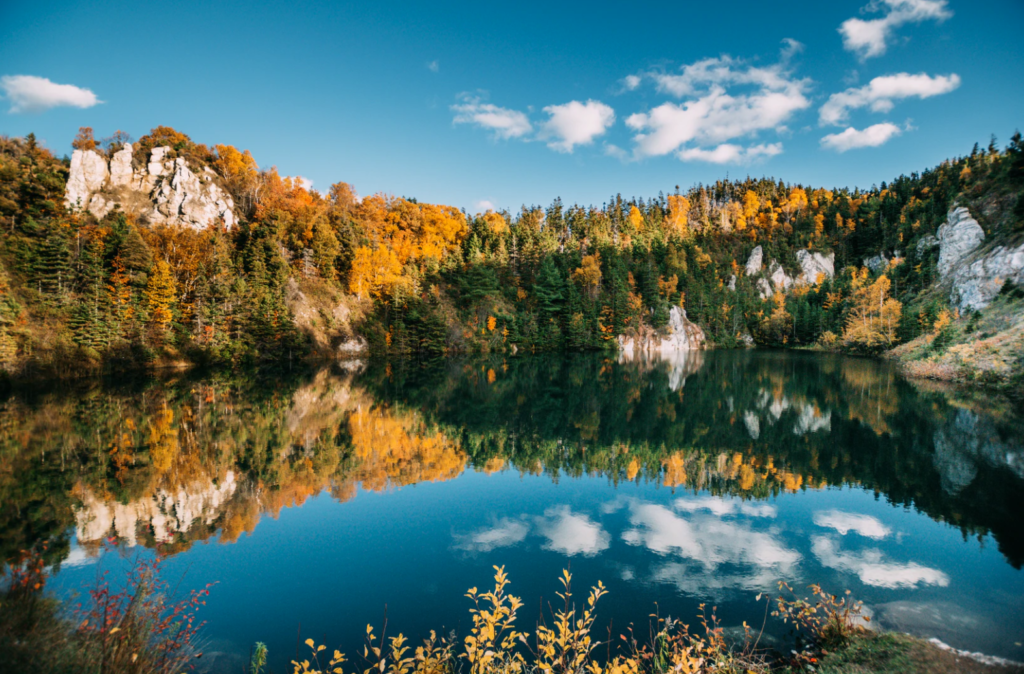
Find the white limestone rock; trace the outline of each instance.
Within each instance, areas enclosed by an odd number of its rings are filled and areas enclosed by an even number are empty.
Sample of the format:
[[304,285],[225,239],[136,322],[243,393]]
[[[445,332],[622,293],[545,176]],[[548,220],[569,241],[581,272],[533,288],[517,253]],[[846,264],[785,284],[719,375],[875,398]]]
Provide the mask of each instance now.
[[981,248],[985,235],[979,224],[963,206],[949,212],[946,222],[939,228],[937,240],[940,248],[938,266],[941,282],[949,284],[950,304],[962,311],[979,311],[987,307],[998,294],[1006,283],[1024,284],[1024,244],[1014,247],[998,246],[988,250]]
[[1008,281],[1018,285],[1024,285],[1024,245],[1014,248],[999,246],[978,259],[962,264],[953,271],[950,298],[951,304],[963,311],[980,311],[989,305]]
[[109,168],[110,174],[110,185],[116,187],[131,185],[133,175],[132,161],[133,147],[131,144],[125,144],[122,149],[115,153],[111,159]]
[[939,241],[934,235],[928,234],[919,240],[916,246],[916,254],[918,258],[920,258],[934,247],[939,245]]
[[769,276],[776,291],[785,292],[792,288],[795,284],[795,280],[790,277],[776,260],[772,260],[769,269]]
[[763,262],[763,251],[761,246],[756,246],[749,256],[745,266],[747,276],[752,276],[760,272]]
[[966,207],[958,207],[949,212],[946,223],[939,227],[937,235],[940,246],[940,253],[937,268],[941,279],[945,279],[957,264],[981,244],[985,236],[984,232],[978,223],[970,214]]
[[128,144],[112,156],[109,165],[104,157],[93,151],[75,151],[65,197],[68,207],[86,209],[98,218],[102,218],[117,205],[130,206],[141,221],[202,229],[221,220],[228,229],[237,223],[232,199],[217,183],[217,175],[206,166],[199,176],[193,172],[184,158],[167,159],[171,148],[166,146],[154,148],[145,167],[137,172],[132,167],[132,146]]
[[340,358],[357,358],[365,355],[369,353],[369,349],[368,344],[365,339],[360,336],[354,336],[338,345],[337,353]]
[[730,276],[727,286],[731,291],[736,291],[736,284],[737,278],[735,274]]
[[796,254],[797,261],[802,269],[802,279],[805,284],[816,284],[819,275],[824,274],[825,279],[831,280],[834,276],[834,265],[835,253],[830,253],[827,257],[820,253],[801,249]]
[[654,356],[668,356],[677,352],[703,349],[706,339],[705,334],[700,327],[688,320],[685,311],[676,306],[671,309],[669,322],[662,334],[649,329],[636,334],[620,335],[618,339],[620,355],[627,360],[643,355]]
[[105,183],[109,175],[108,167],[105,159],[98,153],[92,150],[75,150],[72,155],[70,173],[66,186],[65,203],[69,208],[84,208],[88,205],[92,193],[100,189]]

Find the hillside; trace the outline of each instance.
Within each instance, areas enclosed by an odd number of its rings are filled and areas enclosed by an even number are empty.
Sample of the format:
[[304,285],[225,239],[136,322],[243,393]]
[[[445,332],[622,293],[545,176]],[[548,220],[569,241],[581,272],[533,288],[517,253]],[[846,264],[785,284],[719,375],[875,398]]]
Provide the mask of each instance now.
[[721,181],[647,199],[612,197],[600,206],[524,206],[520,211],[471,214],[453,207],[380,194],[358,198],[353,186],[339,181],[323,195],[258,164],[250,154],[225,145],[207,147],[168,127],[158,127],[135,142],[122,132],[98,143],[87,128],[74,141],[74,156],[60,160],[30,137],[0,138],[0,364],[10,376],[60,375],[168,365],[279,362],[366,352],[431,356],[462,353],[610,349],[685,330],[687,345],[813,347],[877,354],[893,349],[919,375],[1010,384],[1022,377],[1024,257],[1024,145],[1018,133],[1003,151],[996,144],[864,191],[784,183],[770,178]]

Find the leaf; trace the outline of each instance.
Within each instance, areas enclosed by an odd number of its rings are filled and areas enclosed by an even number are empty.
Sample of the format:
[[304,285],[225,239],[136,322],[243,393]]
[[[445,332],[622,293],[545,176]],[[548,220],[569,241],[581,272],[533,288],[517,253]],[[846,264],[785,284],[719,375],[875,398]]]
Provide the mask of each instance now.
[[310,638],[311,639],[307,639],[304,643],[311,648],[315,647],[314,646],[314,641]]

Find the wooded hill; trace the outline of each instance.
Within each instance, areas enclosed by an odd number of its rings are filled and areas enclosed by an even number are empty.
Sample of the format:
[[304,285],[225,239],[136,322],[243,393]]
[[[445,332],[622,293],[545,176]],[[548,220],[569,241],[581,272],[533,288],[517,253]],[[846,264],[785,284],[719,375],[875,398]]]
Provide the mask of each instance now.
[[[600,206],[525,206],[518,212],[468,213],[453,207],[380,194],[358,198],[353,187],[341,181],[322,194],[258,165],[251,155],[228,146],[207,147],[168,127],[158,127],[133,144],[133,161],[143,162],[154,147],[169,147],[167,158],[183,158],[196,174],[209,167],[234,202],[238,225],[213,224],[201,229],[149,222],[118,206],[101,218],[63,204],[71,160],[57,158],[33,138],[0,138],[0,363],[10,375],[70,374],[180,362],[234,364],[333,356],[339,345],[361,335],[373,353],[441,356],[472,352],[614,349],[617,335],[664,327],[673,306],[681,306],[717,347],[809,345],[876,353],[927,334],[938,336],[959,318],[946,293],[936,291],[938,248],[930,244],[953,205],[967,206],[990,240],[1014,241],[1024,234],[1024,144],[1018,132],[1002,151],[995,142],[933,168],[864,190],[791,184],[769,178],[721,181],[647,199],[612,197]],[[798,250],[834,255],[834,279],[822,274],[786,289],[759,281],[766,273],[748,274],[745,264],[756,245],[762,248],[765,268],[775,260],[792,279],[799,277]],[[121,132],[102,142],[84,128],[73,146],[110,157],[132,140]]]

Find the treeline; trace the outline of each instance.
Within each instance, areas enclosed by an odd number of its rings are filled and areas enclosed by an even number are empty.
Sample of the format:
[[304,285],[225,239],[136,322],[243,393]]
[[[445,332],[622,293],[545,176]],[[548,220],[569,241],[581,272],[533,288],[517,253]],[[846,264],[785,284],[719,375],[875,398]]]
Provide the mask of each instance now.
[[[246,363],[304,358],[325,341],[330,347],[359,333],[375,353],[439,355],[472,352],[609,349],[618,335],[664,327],[674,305],[683,308],[717,346],[810,344],[874,352],[948,324],[950,311],[941,298],[921,294],[934,281],[938,249],[921,243],[936,232],[954,201],[965,203],[990,234],[1007,235],[1024,227],[1024,143],[1017,133],[1004,151],[995,145],[866,191],[818,188],[765,179],[719,181],[647,200],[613,197],[600,207],[562,204],[472,215],[453,207],[382,194],[358,198],[352,186],[338,182],[323,194],[257,164],[251,155],[224,144],[209,148],[168,127],[158,127],[135,143],[135,162],[142,163],[152,147],[170,146],[168,158],[183,157],[196,169],[210,167],[235,200],[240,224],[230,230],[213,225],[204,231],[146,224],[117,208],[101,220],[62,207],[69,163],[40,146],[34,138],[0,138],[0,361],[9,372],[132,367],[155,362]],[[743,267],[755,245],[763,248],[765,266],[776,259],[792,278],[800,274],[795,255],[800,250],[835,254],[836,274],[766,298]],[[132,139],[122,132],[99,142],[84,128],[73,146],[110,155]],[[300,296],[313,316],[298,326],[294,318]],[[345,303],[352,322],[339,321],[332,307]],[[882,252],[887,258],[871,272],[863,263]]]

